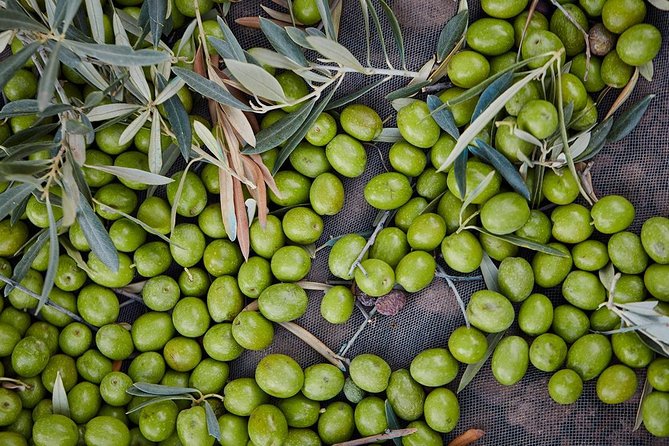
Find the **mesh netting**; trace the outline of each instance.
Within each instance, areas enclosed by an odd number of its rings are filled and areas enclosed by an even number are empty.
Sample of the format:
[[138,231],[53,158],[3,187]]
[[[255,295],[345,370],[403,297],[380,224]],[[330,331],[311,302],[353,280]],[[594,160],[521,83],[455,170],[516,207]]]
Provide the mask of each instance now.
[[[554,403],[548,395],[547,384],[550,375],[530,367],[524,379],[516,386],[506,387],[495,382],[488,363],[460,395],[461,419],[456,429],[446,440],[470,428],[482,428],[487,434],[476,444],[485,445],[653,445],[668,444],[667,440],[655,438],[642,429],[632,432],[640,393],[625,403],[614,406],[602,404],[595,395],[595,380],[585,383],[583,396],[574,404],[565,407]],[[669,215],[669,188],[666,181],[669,168],[669,113],[669,74],[667,43],[665,38],[660,55],[655,61],[655,80],[651,83],[640,80],[630,103],[650,93],[658,94],[642,122],[632,134],[621,142],[607,146],[596,159],[592,173],[597,195],[619,193],[634,202],[638,214],[631,230],[638,231],[642,222],[653,215]],[[423,349],[445,345],[450,333],[464,322],[455,298],[444,281],[437,279],[429,288],[409,297],[407,305],[399,315],[392,317],[378,316],[368,325],[347,356],[351,358],[362,352],[376,353],[386,359],[393,369],[408,367],[412,358]],[[456,2],[448,0],[402,0],[390,2],[403,28],[409,69],[416,70],[432,56],[441,29],[457,8]],[[369,164],[364,176],[353,180],[344,180],[346,199],[345,207],[338,215],[325,218],[325,231],[318,245],[333,236],[370,230],[377,212],[364,201],[362,190],[367,181],[383,170],[389,145],[379,144],[377,150],[368,146]],[[304,367],[324,360],[299,339],[277,326],[275,341],[268,350],[257,352],[248,351],[231,364],[232,377],[252,376],[257,363],[266,354],[276,352],[290,354]],[[347,324],[338,327],[328,323],[318,314],[322,292],[311,292],[308,313],[296,321],[336,351],[352,336],[365,319],[358,310]],[[364,62],[366,55],[364,27],[357,0],[345,0],[340,41]],[[383,95],[406,84],[406,80],[396,79],[359,100],[374,108],[390,125],[394,125],[394,111]],[[318,252],[308,279],[321,282],[331,279],[327,266],[328,248]],[[242,1],[232,6],[231,18],[264,14],[259,5],[272,3],[268,1]],[[245,48],[268,45],[260,31],[234,27],[235,33]],[[658,27],[666,37],[669,26],[668,18],[650,6],[646,21]],[[360,88],[371,79],[350,75],[338,94],[342,95]],[[483,282],[467,282],[456,285],[466,302],[473,291],[484,288]],[[372,65],[384,67],[384,60],[378,40],[374,39]],[[136,304],[126,308],[128,318],[132,318],[142,311]],[[389,47],[394,49],[388,23],[382,17]],[[470,5],[473,19],[481,16],[479,2]],[[448,386],[455,392],[459,377]],[[643,384],[644,372],[639,372],[639,382]]]

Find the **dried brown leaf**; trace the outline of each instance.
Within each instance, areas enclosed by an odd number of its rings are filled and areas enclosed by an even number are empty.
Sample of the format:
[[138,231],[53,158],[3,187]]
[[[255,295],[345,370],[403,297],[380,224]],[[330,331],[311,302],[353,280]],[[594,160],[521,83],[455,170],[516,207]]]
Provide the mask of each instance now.
[[249,228],[248,216],[246,210],[245,202],[241,185],[238,181],[234,181],[233,184],[235,213],[237,220],[237,237],[239,245],[245,260],[248,260],[250,251]]

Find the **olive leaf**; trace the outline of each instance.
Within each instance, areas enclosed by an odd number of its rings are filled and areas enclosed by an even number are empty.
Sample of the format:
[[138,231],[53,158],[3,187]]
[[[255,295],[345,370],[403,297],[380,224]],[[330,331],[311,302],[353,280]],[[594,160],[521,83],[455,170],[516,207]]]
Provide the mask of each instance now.
[[137,182],[148,185],[165,185],[175,181],[168,177],[153,173],[140,169],[109,165],[85,165],[86,168],[102,171],[130,181]]
[[650,82],[653,80],[654,74],[654,67],[653,62],[652,60],[640,66],[639,67],[639,74],[643,77],[648,81]]
[[482,261],[480,267],[487,289],[491,291],[500,292],[498,284],[498,277],[499,271],[497,267],[489,256],[485,251],[484,251]]
[[342,45],[327,38],[318,36],[308,36],[306,39],[311,47],[327,58],[340,65],[354,70],[363,73],[365,69],[350,51]]
[[171,386],[142,382],[135,382],[126,391],[126,393],[136,396],[144,396],[148,395],[155,396],[173,396],[193,393],[200,394],[199,390],[195,389],[196,388]]
[[86,13],[91,31],[92,36],[95,42],[100,43],[105,43],[105,37],[102,6],[100,1],[94,0],[85,0]]
[[665,11],[669,11],[669,0],[648,0],[651,4],[660,10]]
[[388,5],[385,0],[379,0],[383,11],[390,25],[396,45],[398,54],[400,59],[401,66],[406,69],[406,65],[405,48],[403,37],[400,25],[395,15],[392,10]]
[[485,160],[493,166],[513,189],[527,200],[530,200],[530,191],[522,177],[516,168],[507,158],[494,148],[482,140],[477,138],[475,144],[469,147],[469,151],[474,155]]
[[616,142],[626,137],[638,125],[653,99],[657,95],[651,94],[646,96],[641,100],[625,111],[615,120],[606,138],[606,142]]
[[57,224],[54,215],[52,204],[48,194],[45,200],[49,224],[48,230],[49,236],[49,258],[47,271],[44,278],[44,281],[40,297],[34,314],[39,314],[40,311],[49,299],[49,295],[54,286],[54,282],[58,267],[59,259],[59,247],[57,229]]
[[557,53],[552,55],[550,60],[541,67],[532,70],[522,78],[512,85],[503,93],[494,100],[481,114],[478,118],[471,123],[458,139],[451,153],[438,169],[438,171],[442,171],[453,163],[463,152],[471,142],[489,123],[513,96],[532,80],[546,72],[553,65]]
[[396,99],[408,97],[413,95],[421,91],[423,87],[430,85],[430,81],[426,80],[421,82],[420,82],[400,88],[386,95],[385,99],[392,101]]
[[0,30],[15,30],[32,31],[45,34],[50,32],[50,30],[23,12],[23,11],[7,9],[3,9],[2,13],[0,16]]
[[150,115],[151,111],[148,109],[146,109],[131,122],[124,130],[120,135],[118,140],[119,144],[125,144],[133,140],[135,136],[144,125],[148,119]]
[[57,371],[55,379],[53,384],[52,401],[52,410],[54,414],[64,415],[62,416],[70,417],[70,409],[67,394],[65,390],[60,371]]
[[467,184],[466,177],[466,171],[469,152],[468,148],[465,148],[456,158],[453,167],[457,191],[461,197],[467,197],[467,192],[466,188]]
[[173,395],[159,396],[151,398],[148,396],[151,394],[144,394],[142,395],[138,395],[136,396],[146,397],[150,398],[133,407],[129,409],[126,413],[126,415],[139,411],[144,408],[150,405],[160,402],[170,400],[174,401],[179,400],[189,400],[193,401],[194,399],[191,395],[187,394],[179,394]]
[[[164,107],[168,121],[176,138],[178,146],[183,158],[189,160],[190,149],[192,142],[192,129],[188,115],[180,99],[174,94],[164,101]],[[160,89],[167,89],[164,78],[159,72],[156,77],[156,83]],[[157,96],[160,98],[161,94]]]
[[377,137],[372,141],[377,142],[394,143],[399,141],[403,139],[400,132],[398,128],[394,127],[385,127]]
[[79,224],[94,254],[109,268],[114,272],[118,270],[119,264],[119,260],[118,253],[109,235],[102,224],[100,220],[94,212],[90,204],[85,200],[79,200],[77,214]]
[[14,209],[25,199],[27,199],[37,186],[34,184],[27,183],[15,186],[9,188],[0,194],[0,220],[4,220],[10,213]]
[[315,0],[322,21],[328,38],[335,41],[337,40],[337,33],[335,29],[328,0]]
[[217,102],[245,111],[251,111],[250,107],[237,99],[228,91],[215,82],[189,70],[173,66],[172,71],[183,80],[194,90],[206,98],[211,99]]
[[[37,42],[33,42],[23,47],[23,48],[17,53],[4,59],[2,64],[0,64],[0,88],[4,88],[5,84],[13,77],[17,70],[24,66],[24,64],[33,56],[41,44]],[[8,11],[3,11],[2,15],[3,15]]]
[[472,381],[491,355],[499,342],[505,336],[505,330],[499,333],[489,334],[487,338],[488,343],[488,347],[482,359],[475,363],[468,365],[464,371],[458,386],[457,393],[459,393],[466,388],[467,385]]
[[547,254],[564,258],[568,257],[569,255],[555,248],[526,239],[513,234],[500,235],[492,233],[480,227],[472,226],[473,229],[492,237],[512,244],[516,246]]
[[635,418],[635,422],[632,431],[636,431],[640,428],[643,421],[642,408],[644,402],[646,398],[651,392],[653,388],[647,376],[646,376],[639,401],[637,410]]
[[256,154],[263,153],[276,147],[283,143],[301,127],[314,107],[316,101],[312,100],[302,106],[297,110],[284,116],[279,120],[268,127],[260,131],[256,136],[256,143],[255,147],[248,147],[242,153],[249,154]]
[[583,162],[592,158],[600,152],[605,145],[607,137],[611,130],[614,122],[613,119],[609,118],[598,124],[592,129],[588,146],[586,150],[579,156],[574,158],[575,161]]
[[61,42],[58,42],[52,46],[50,55],[44,71],[40,77],[38,85],[37,99],[38,103],[38,107],[40,111],[44,111],[49,104],[53,96],[57,79],[60,69],[60,63],[58,59],[58,54],[62,46]]
[[469,13],[467,9],[466,9],[459,12],[450,19],[446,23],[440,34],[437,45],[437,60],[442,61],[455,47],[458,42],[463,36],[467,28]]
[[481,94],[473,112],[470,122],[472,122],[481,115],[482,112],[489,107],[491,103],[505,91],[510,86],[513,79],[513,70],[505,72],[499,77],[489,84]]
[[272,21],[261,17],[260,22],[261,29],[269,41],[273,48],[275,48],[277,52],[283,55],[298,65],[306,67],[308,66],[308,62],[301,50],[290,37],[285,29]]
[[152,40],[154,48],[158,47],[166,23],[167,11],[167,0],[145,0],[142,5],[142,9],[146,8],[148,21],[151,30]]
[[216,416],[209,402],[204,400],[203,404],[205,409],[206,420],[207,424],[208,434],[213,437],[220,442],[221,440],[221,433],[219,424]]
[[[47,241],[50,235],[46,229],[43,229],[35,235],[37,237],[33,237],[34,241],[24,253],[19,262],[15,265],[11,279],[17,282],[21,282],[31,267],[32,264],[42,248]],[[7,288],[12,289],[8,286],[5,290],[5,295],[9,294]]]
[[428,95],[426,102],[431,113],[432,117],[442,130],[443,130],[456,140],[460,137],[460,133],[452,113],[450,109],[442,106],[444,105],[440,98],[434,95]]
[[103,121],[107,121],[116,118],[125,116],[134,112],[140,109],[140,106],[135,104],[123,104],[115,103],[113,104],[106,104],[97,106],[86,113],[86,117],[92,122]]
[[253,64],[239,61],[232,59],[224,59],[226,65],[233,77],[253,95],[272,101],[281,103],[285,103],[287,100],[282,88],[277,79],[260,66]]
[[135,65],[144,66],[155,65],[169,60],[170,56],[167,52],[145,49],[135,50],[130,47],[107,44],[101,44],[83,43],[71,40],[64,40],[63,44],[71,50],[89,57],[94,58],[104,63],[119,66],[131,66]]
[[288,158],[292,152],[302,140],[308,131],[312,126],[318,117],[323,111],[333,96],[337,88],[332,88],[326,96],[321,98],[319,102],[312,110],[307,118],[289,140],[287,140],[277,157],[272,173],[274,175]]
[[[401,429],[398,418],[393,409],[388,399],[386,399],[384,403],[386,417],[388,428],[392,430]],[[402,446],[401,438],[393,438],[392,441],[397,446]]]

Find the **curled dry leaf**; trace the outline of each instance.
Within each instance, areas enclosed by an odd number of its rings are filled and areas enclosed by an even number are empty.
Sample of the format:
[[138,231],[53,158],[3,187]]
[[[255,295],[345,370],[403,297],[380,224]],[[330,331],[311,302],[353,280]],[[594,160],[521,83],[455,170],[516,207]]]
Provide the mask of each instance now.
[[391,292],[376,299],[376,301],[374,305],[380,315],[381,314],[387,316],[395,316],[406,306],[406,292],[399,290],[392,290]]

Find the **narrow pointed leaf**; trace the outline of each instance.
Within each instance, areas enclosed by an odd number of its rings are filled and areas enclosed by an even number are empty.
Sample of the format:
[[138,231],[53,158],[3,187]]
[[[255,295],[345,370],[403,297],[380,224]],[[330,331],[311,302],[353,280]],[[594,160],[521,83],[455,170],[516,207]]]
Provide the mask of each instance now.
[[437,57],[439,61],[442,61],[455,47],[457,43],[462,37],[467,28],[468,18],[468,10],[463,10],[448,20],[441,32],[439,38],[437,45]]
[[[10,56],[3,60],[2,64],[0,64],[0,89],[4,87],[7,82],[13,77],[17,70],[24,66],[24,65],[32,56],[36,52],[40,45],[40,42],[33,42],[23,47],[18,53],[17,53]],[[1,17],[9,11],[3,11],[0,15]]]
[[307,39],[308,35],[305,31],[300,28],[294,27],[286,27],[285,29],[288,35],[295,43],[304,48],[309,49],[313,49]]
[[127,393],[133,394],[131,392],[132,389],[137,389],[145,393],[146,393],[158,396],[177,395],[193,393],[199,394],[200,393],[197,389],[188,387],[181,387],[171,386],[141,382],[137,382],[128,388]]
[[221,440],[221,433],[219,424],[216,416],[209,402],[208,401],[204,401],[205,410],[208,434],[213,437],[220,442]]
[[151,398],[150,395],[144,394],[137,395],[135,396],[148,397],[151,399],[142,402],[134,407],[125,413],[129,415],[130,414],[139,411],[144,408],[153,404],[163,401],[171,400],[175,401],[180,400],[189,400],[193,401],[193,397],[187,394],[177,395],[169,395]]
[[12,30],[7,30],[0,33],[0,53],[4,52],[5,48],[9,45],[11,41],[14,37],[16,33]]
[[54,414],[62,415],[70,418],[70,409],[67,394],[65,390],[60,371],[57,371],[55,380],[53,384],[52,403],[52,410]]
[[321,98],[319,103],[315,106],[303,124],[286,143],[279,153],[272,173],[275,174],[301,141],[318,117],[323,111],[336,91],[336,88],[332,88],[328,94]]
[[487,253],[484,252],[482,260],[480,267],[487,289],[496,292],[500,292],[498,284],[498,275],[499,271],[497,267]]
[[337,34],[335,29],[330,9],[329,0],[315,0],[322,20],[327,37],[335,41],[337,40]]
[[306,39],[312,47],[326,58],[340,65],[364,73],[365,69],[350,51],[340,44],[327,38],[316,36],[308,36]]
[[36,189],[36,185],[27,183],[9,188],[0,194],[0,221],[5,219],[13,209],[14,209]]
[[622,113],[620,115],[614,122],[606,138],[607,142],[616,142],[626,137],[638,125],[656,94],[647,95],[647,96]]
[[480,96],[473,113],[470,122],[472,122],[498,97],[511,85],[513,78],[513,71],[508,71],[491,83],[483,92]]
[[[190,150],[192,142],[192,129],[188,115],[183,105],[177,96],[173,96],[164,101],[164,108],[172,131],[175,135],[182,157],[187,161],[190,157]],[[159,88],[163,88],[165,81],[160,74],[156,78]]]
[[[372,0],[365,0],[370,17],[371,17],[376,29],[379,43],[381,48],[381,51],[385,59],[386,64],[389,68],[393,68],[389,55],[385,40],[385,35],[386,31],[382,25],[380,18],[376,10],[376,7]],[[370,42],[368,39],[367,43],[369,47]]]
[[89,111],[86,115],[91,122],[106,121],[126,115],[127,115],[139,110],[140,106],[133,104],[121,104],[115,103],[113,104],[106,104],[95,107]]
[[62,42],[74,51],[99,60],[104,63],[119,66],[131,66],[135,65],[144,66],[155,65],[167,61],[170,57],[169,53],[165,52],[148,49],[135,50],[130,47],[106,44],[97,44],[83,43],[70,40]]
[[149,171],[154,174],[158,174],[161,170],[162,166],[161,124],[159,111],[155,108],[153,115],[151,127],[149,148],[148,153],[148,157]]
[[448,133],[452,137],[457,140],[460,137],[460,133],[451,111],[449,108],[442,106],[444,105],[440,98],[434,95],[429,95],[426,100],[428,107],[431,112],[432,117],[442,130]]
[[396,99],[409,97],[421,91],[423,87],[430,85],[430,81],[424,81],[409,85],[405,87],[400,88],[386,95],[385,98],[390,101],[392,101]]
[[85,200],[80,200],[77,214],[79,223],[84,234],[92,250],[100,259],[105,265],[113,271],[118,271],[119,263],[118,253],[109,235],[98,217],[94,212],[90,204]]
[[546,64],[541,67],[531,71],[511,86],[502,94],[493,101],[481,114],[461,135],[451,153],[437,171],[442,171],[466,150],[471,141],[482,131],[505,105],[507,101],[532,80],[538,76],[546,72],[554,62],[554,58],[551,58]]
[[274,49],[281,54],[287,57],[292,61],[307,68],[308,62],[301,50],[290,37],[285,29],[272,21],[261,17],[260,22],[261,29]]
[[211,99],[223,104],[245,111],[251,111],[250,107],[237,99],[230,93],[218,84],[190,70],[176,67],[172,69],[175,74],[181,78],[194,90],[206,98]]
[[475,227],[476,230],[480,232],[503,241],[508,242],[516,246],[547,254],[565,258],[568,254],[546,245],[542,244],[511,234],[501,235],[493,234],[483,228]]
[[175,181],[172,179],[164,176],[138,169],[118,166],[96,165],[87,165],[84,167],[109,173],[118,177],[131,181],[138,182],[149,185],[165,185]]
[[101,2],[96,0],[85,0],[86,11],[93,39],[99,44],[105,43],[105,37],[102,6]]
[[[456,184],[457,189],[461,197],[466,197],[468,192],[466,182],[466,171],[469,152],[467,148],[459,154],[455,160],[453,167]],[[442,165],[442,167],[448,167],[446,164],[446,166]]]
[[650,82],[652,82],[654,75],[654,67],[653,62],[652,60],[640,66],[639,67],[639,72],[641,76],[645,79]]
[[607,137],[613,127],[614,121],[613,119],[609,118],[598,124],[592,129],[588,147],[579,157],[575,157],[575,161],[586,161],[597,155],[603,148],[607,141]]
[[[82,0],[61,0],[57,3],[59,8],[61,4],[63,4],[62,23],[61,32],[64,33],[67,31],[75,16],[79,10]],[[61,25],[59,22],[57,25]]]
[[179,78],[173,78],[160,92],[156,97],[154,101],[154,105],[159,105],[163,103],[178,93],[178,91],[186,84],[183,80]]
[[48,231],[49,235],[49,259],[47,272],[44,277],[44,281],[41,294],[34,314],[38,314],[49,299],[49,295],[54,286],[54,282],[57,271],[59,260],[59,245],[58,240],[57,227],[51,202],[47,194],[46,203],[47,212],[49,223]]
[[646,376],[639,401],[638,406],[636,414],[634,426],[632,430],[634,432],[640,428],[643,421],[642,406],[646,398],[651,392],[653,388],[650,382]]
[[389,22],[397,48],[397,50],[400,60],[401,66],[406,67],[405,48],[404,41],[400,25],[395,15],[392,10],[384,0],[380,0],[381,7]]
[[466,387],[475,377],[491,355],[499,342],[504,336],[506,332],[500,332],[498,333],[488,335],[488,348],[484,356],[480,361],[467,366],[462,376],[458,386],[457,393],[459,393],[466,388]]
[[272,101],[283,103],[287,101],[282,87],[274,76],[273,76],[264,69],[256,65],[231,59],[225,59],[225,64],[235,79],[254,95]]
[[167,11],[167,0],[144,0],[147,5],[149,22],[152,38],[154,48],[158,47],[165,26]]
[[123,145],[133,140],[135,136],[144,125],[148,119],[150,115],[150,110],[146,109],[126,127],[119,137],[119,144]]
[[55,86],[60,69],[60,63],[58,59],[58,54],[61,47],[61,42],[57,42],[54,46],[48,60],[47,64],[43,73],[39,80],[37,97],[39,110],[40,112],[45,110],[53,97]]
[[[395,430],[401,428],[398,418],[395,413],[390,402],[386,399],[384,403],[386,418],[387,423],[390,430]],[[402,446],[401,438],[393,438],[392,441],[397,446]]]
[[26,251],[25,249],[23,256],[14,268],[11,279],[17,282],[21,282],[31,267],[33,262],[49,238],[49,233],[46,229],[42,229],[38,234],[34,241]]
[[284,142],[298,130],[306,120],[314,106],[315,101],[313,100],[304,104],[297,110],[284,116],[278,121],[274,123],[270,126],[260,131],[256,136],[256,147],[249,147],[242,152],[246,154],[252,154],[263,153],[273,148],[278,146]]
[[494,148],[481,139],[476,139],[475,145],[469,146],[469,151],[476,156],[485,160],[493,166],[514,190],[524,197],[525,199],[530,200],[530,191],[519,172],[516,168],[507,158]]
[[399,141],[403,139],[400,132],[398,128],[394,127],[385,127],[381,132],[374,140],[376,142],[380,142],[393,143]]
[[27,15],[24,12],[16,10],[4,9],[0,17],[0,30],[14,30],[33,31],[41,33],[48,33],[49,29],[44,26]]
[[[239,57],[234,51],[230,43],[227,41],[211,36],[210,35],[207,39],[214,49],[222,58],[227,59],[239,60],[238,57]],[[243,58],[241,61],[245,62],[247,57],[243,54]]]
[[235,35],[225,21],[219,16],[217,19],[218,23],[222,30],[224,34],[225,40],[228,44],[234,56],[234,59],[242,62],[246,62],[246,60],[242,46],[239,43]]

